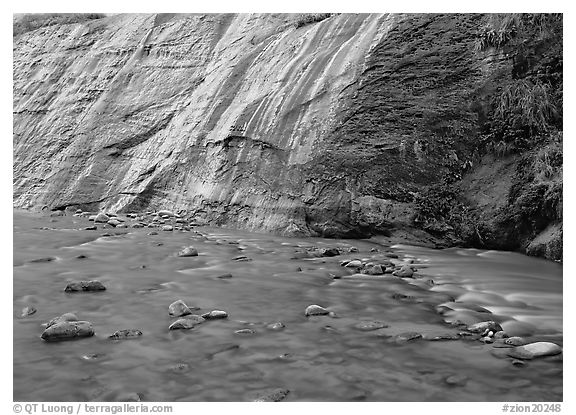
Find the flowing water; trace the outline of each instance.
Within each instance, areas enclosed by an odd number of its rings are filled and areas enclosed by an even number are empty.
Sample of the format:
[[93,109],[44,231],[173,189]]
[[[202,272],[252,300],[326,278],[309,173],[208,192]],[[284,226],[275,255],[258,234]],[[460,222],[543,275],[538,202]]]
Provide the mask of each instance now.
[[[112,229],[113,236],[101,236],[104,231],[79,230],[91,224],[86,218],[69,216],[50,218],[24,212],[14,213],[14,401],[111,401],[141,399],[145,401],[246,401],[278,388],[289,390],[288,401],[562,401],[562,357],[535,359],[520,367],[512,365],[512,359],[495,357],[492,345],[465,338],[432,341],[436,335],[454,335],[463,330],[450,322],[470,323],[496,319],[510,334],[562,344],[562,265],[513,253],[464,249],[435,250],[404,245],[386,246],[374,240],[334,240],[315,238],[288,238],[223,229],[199,228],[194,232],[161,232],[149,236],[150,229]],[[42,324],[68,311],[93,324],[96,336],[67,342],[47,343],[40,339]],[[390,253],[399,255],[395,263],[412,262],[419,269],[415,279],[359,275],[339,265],[343,259],[389,260]],[[178,299],[201,308],[198,314],[215,309],[228,311],[228,319],[208,321],[190,330],[167,330],[175,319],[168,316],[168,305]],[[64,293],[64,287],[72,280],[99,279],[108,290],[91,293]],[[309,258],[301,252],[310,246],[342,248],[346,253],[335,257]],[[140,329],[144,334],[137,339],[114,341],[107,338],[118,329]],[[336,313],[331,316],[304,317],[304,309],[316,303]],[[354,326],[363,320],[384,322],[388,327],[372,331],[360,331]],[[174,254],[190,244],[200,251],[197,257],[178,257]],[[397,341],[396,334],[416,331],[424,337],[406,342]],[[286,328],[276,331],[265,327],[270,322],[283,322]],[[33,305],[38,312],[21,318],[22,308]],[[238,335],[235,330],[253,328],[254,335]],[[251,261],[233,260],[243,254]],[[230,272],[232,279],[216,278]],[[346,252],[352,245],[358,252]]]

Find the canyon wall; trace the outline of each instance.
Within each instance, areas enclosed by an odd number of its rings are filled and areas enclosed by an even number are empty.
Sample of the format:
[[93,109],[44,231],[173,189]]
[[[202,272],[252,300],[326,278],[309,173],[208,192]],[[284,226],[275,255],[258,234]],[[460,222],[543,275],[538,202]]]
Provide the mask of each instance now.
[[474,46],[482,16],[442,14],[409,15],[387,14],[340,14],[298,25],[301,14],[245,14],[209,15],[156,14],[152,15],[117,15],[79,23],[43,27],[14,37],[14,139],[14,203],[16,207],[62,209],[68,207],[92,210],[138,211],[168,208],[199,222],[291,235],[366,236],[411,227],[414,210],[414,197],[426,186],[440,181],[456,163],[466,162],[478,133],[477,119],[482,116],[485,88],[506,65],[503,54],[480,52]]

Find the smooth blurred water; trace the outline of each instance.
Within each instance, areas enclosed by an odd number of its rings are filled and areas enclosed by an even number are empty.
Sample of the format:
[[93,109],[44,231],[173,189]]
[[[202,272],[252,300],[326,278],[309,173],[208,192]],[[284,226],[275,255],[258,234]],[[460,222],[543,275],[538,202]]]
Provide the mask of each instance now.
[[[562,268],[559,264],[512,253],[459,249],[437,250],[401,245],[385,247],[372,240],[334,240],[314,238],[289,238],[204,227],[199,232],[161,232],[152,236],[149,229],[105,230],[120,235],[101,238],[102,231],[79,230],[91,224],[84,218],[67,216],[54,219],[24,212],[14,212],[14,401],[113,401],[133,399],[137,394],[144,401],[245,401],[278,387],[290,390],[287,401],[562,401],[562,359],[537,359],[520,368],[491,354],[492,346],[466,340],[436,341],[421,339],[399,345],[389,336],[413,330],[427,337],[460,331],[445,321],[459,320],[467,324],[488,319],[499,320],[508,332],[562,344]],[[414,280],[386,277],[351,276],[338,262],[350,258],[384,260],[386,251],[398,254],[397,264],[413,258],[421,276]],[[41,324],[68,311],[95,325],[95,337],[48,344],[40,339]],[[217,308],[229,312],[229,319],[206,322],[192,330],[169,331],[168,305],[178,299],[201,308],[200,314]],[[347,248],[354,245],[360,251],[329,258],[298,258],[297,251],[309,246]],[[108,288],[104,292],[67,294],[63,289],[70,280],[98,279]],[[143,336],[135,340],[113,341],[106,338],[115,331],[130,328],[142,330]],[[314,303],[333,310],[337,316],[304,317],[304,309]],[[362,320],[379,320],[390,327],[365,333],[353,327]],[[189,244],[199,249],[199,257],[179,258],[174,254]],[[283,331],[268,330],[266,324],[279,320],[287,326]],[[39,311],[21,319],[21,308],[32,305]],[[455,374],[466,378],[458,386],[445,381]],[[234,330],[254,328],[256,335],[236,335]],[[436,310],[441,303],[455,310],[441,315]],[[253,260],[240,263],[232,259],[242,254]],[[51,262],[29,262],[42,257],[56,257]],[[232,279],[214,278],[230,272]],[[98,354],[96,359],[83,359],[88,354]]]

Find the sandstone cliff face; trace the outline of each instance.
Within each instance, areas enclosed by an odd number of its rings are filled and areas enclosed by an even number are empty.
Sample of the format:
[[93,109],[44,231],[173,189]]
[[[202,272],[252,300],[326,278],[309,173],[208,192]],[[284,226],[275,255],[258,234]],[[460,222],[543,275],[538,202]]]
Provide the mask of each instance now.
[[145,209],[161,206],[202,216],[211,221],[253,229],[282,230],[294,221],[306,231],[303,198],[312,191],[302,174],[302,167],[312,159],[314,152],[333,128],[347,87],[358,79],[372,50],[395,19],[385,15],[342,15],[296,29],[293,15],[120,15],[84,23],[42,28],[14,39],[14,202],[16,206],[78,206],[86,208],[104,207],[117,210]]
[[476,52],[473,45],[481,15],[338,15],[300,27],[294,25],[297,15],[278,14],[222,15],[119,15],[82,23],[46,27],[14,37],[14,205],[20,207],[81,208],[132,211],[166,208],[212,224],[288,234],[319,234],[327,236],[366,236],[411,224],[414,195],[449,172],[453,163],[464,161],[477,134],[477,118],[482,115],[483,87],[504,66],[502,55]]

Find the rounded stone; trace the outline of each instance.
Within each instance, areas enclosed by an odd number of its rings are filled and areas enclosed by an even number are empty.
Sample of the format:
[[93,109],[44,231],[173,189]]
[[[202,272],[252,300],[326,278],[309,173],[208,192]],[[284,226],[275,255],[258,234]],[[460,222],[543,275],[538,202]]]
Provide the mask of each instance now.
[[518,346],[511,349],[507,349],[508,356],[518,359],[529,360],[536,358],[556,355],[562,353],[562,347],[554,343],[548,342],[536,342],[520,346]]
[[305,316],[311,316],[326,315],[330,314],[328,310],[318,305],[309,305],[305,310]]
[[188,306],[182,300],[177,300],[168,306],[169,315],[173,317],[178,317],[192,314],[192,312]]
[[213,310],[208,313],[202,314],[202,318],[210,320],[215,319],[223,319],[228,317],[228,313],[226,311],[218,310]]
[[398,270],[393,272],[392,275],[402,278],[412,278],[414,273],[413,269],[408,265],[404,265]]
[[186,329],[191,329],[204,322],[206,320],[202,316],[194,315],[187,316],[189,317],[179,319],[174,322],[169,326],[169,330]]
[[185,248],[178,252],[177,256],[182,257],[189,257],[198,256],[198,250],[191,246],[188,247],[185,247]]
[[58,323],[63,322],[77,321],[79,320],[77,316],[73,313],[65,313],[58,317],[54,318],[47,323],[46,324],[46,328],[50,328],[49,327]]
[[352,260],[348,262],[344,265],[344,266],[348,268],[361,268],[363,265],[361,261],[359,260]]
[[94,221],[98,223],[107,223],[110,219],[110,217],[104,213],[99,213],[94,217]]
[[84,321],[64,321],[51,325],[45,329],[41,336],[42,339],[48,342],[52,342],[77,339],[79,338],[90,337],[94,335],[94,330],[90,322]]

